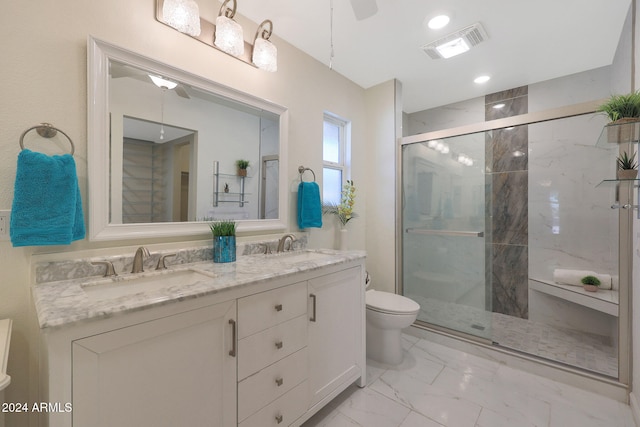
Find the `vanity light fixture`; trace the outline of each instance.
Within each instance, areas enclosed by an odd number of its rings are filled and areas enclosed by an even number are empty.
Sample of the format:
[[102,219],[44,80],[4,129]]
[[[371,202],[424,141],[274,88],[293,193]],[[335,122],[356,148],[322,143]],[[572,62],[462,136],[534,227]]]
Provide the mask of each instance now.
[[272,20],[264,20],[258,27],[254,41],[255,46],[244,40],[242,27],[233,20],[237,7],[236,0],[225,0],[220,9],[215,24],[199,17],[199,24],[200,30],[197,34],[184,31],[172,23],[168,14],[170,8],[165,6],[170,3],[185,3],[194,2],[194,0],[156,0],[156,20],[162,23],[189,35],[199,41],[257,68],[269,71],[277,71],[277,50],[270,40],[273,30]]
[[253,63],[259,68],[267,71],[274,72],[277,70],[277,48],[269,40],[273,30],[273,23],[269,20],[265,20],[259,25],[254,38],[254,43],[252,57]]
[[[214,38],[214,44],[220,49],[234,56],[241,56],[244,52],[244,40],[242,27],[238,23],[233,20],[236,12],[237,6],[236,0],[225,0],[222,5],[216,20]],[[230,1],[232,4],[232,9],[227,6]]]
[[198,4],[193,0],[165,0],[163,7],[163,14],[166,24],[174,28],[183,33],[193,36],[199,36],[201,32],[199,9]]

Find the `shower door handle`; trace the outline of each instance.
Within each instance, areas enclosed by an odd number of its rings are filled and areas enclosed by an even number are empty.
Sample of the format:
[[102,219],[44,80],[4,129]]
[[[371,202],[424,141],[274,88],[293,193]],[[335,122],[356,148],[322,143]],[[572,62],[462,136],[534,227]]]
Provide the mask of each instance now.
[[451,230],[433,229],[411,228],[407,228],[406,231],[408,233],[426,235],[452,236],[463,237],[484,237],[484,231],[467,231]]

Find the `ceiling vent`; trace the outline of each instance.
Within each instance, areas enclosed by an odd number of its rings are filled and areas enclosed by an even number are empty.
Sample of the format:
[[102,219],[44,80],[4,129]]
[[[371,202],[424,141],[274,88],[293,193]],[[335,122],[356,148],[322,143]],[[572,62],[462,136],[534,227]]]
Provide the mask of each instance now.
[[[484,41],[488,39],[488,35],[480,23],[478,22],[430,43],[424,45],[420,48],[433,59],[437,59],[448,58],[464,52]],[[447,53],[447,48],[453,48],[452,53]]]

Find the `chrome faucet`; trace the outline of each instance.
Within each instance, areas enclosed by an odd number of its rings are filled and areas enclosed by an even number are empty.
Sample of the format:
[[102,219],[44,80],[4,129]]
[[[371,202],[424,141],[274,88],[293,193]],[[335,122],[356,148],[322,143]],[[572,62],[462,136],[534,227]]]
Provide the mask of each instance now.
[[131,273],[137,273],[144,272],[143,260],[145,256],[150,256],[149,250],[145,247],[139,247],[136,252],[134,257],[132,270]]
[[293,243],[296,239],[293,234],[285,234],[279,241],[277,248],[277,252],[284,252],[285,250],[285,245],[287,240],[290,240],[289,249],[290,251],[292,248]]

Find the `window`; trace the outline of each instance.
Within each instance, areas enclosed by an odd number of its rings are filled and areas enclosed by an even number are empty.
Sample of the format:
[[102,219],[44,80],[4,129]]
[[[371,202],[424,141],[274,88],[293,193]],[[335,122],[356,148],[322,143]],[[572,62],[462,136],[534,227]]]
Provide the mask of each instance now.
[[338,204],[340,203],[342,187],[348,177],[349,149],[349,141],[350,125],[347,121],[325,112],[323,124],[323,203]]

